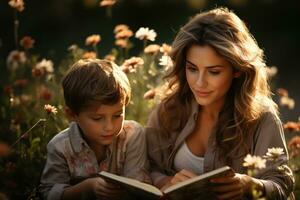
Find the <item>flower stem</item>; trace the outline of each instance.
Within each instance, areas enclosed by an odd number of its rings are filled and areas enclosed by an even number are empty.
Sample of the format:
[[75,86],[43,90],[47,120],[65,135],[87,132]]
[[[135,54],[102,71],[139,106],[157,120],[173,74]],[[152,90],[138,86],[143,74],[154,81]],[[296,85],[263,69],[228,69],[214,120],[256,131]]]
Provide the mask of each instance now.
[[45,119],[39,119],[33,126],[18,138],[11,146],[12,149],[16,144],[18,144],[21,139],[23,138],[34,128],[41,122],[45,122],[47,120]]
[[17,10],[14,10],[14,37],[16,49],[18,50],[19,48],[18,36],[19,22],[17,15]]

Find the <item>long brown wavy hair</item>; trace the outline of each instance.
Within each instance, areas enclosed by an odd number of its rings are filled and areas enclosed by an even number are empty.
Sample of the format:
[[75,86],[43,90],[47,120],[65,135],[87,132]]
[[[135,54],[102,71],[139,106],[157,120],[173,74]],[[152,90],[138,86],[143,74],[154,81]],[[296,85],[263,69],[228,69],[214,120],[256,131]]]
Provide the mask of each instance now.
[[179,30],[172,45],[171,57],[173,61],[174,65],[170,72],[165,77],[168,82],[168,95],[163,99],[159,113],[159,117],[163,128],[167,134],[175,131],[180,131],[184,127],[191,112],[191,103],[194,98],[187,82],[185,73],[186,53],[189,48],[194,44],[199,45],[208,45],[214,49],[217,53],[225,58],[232,65],[235,70],[240,72],[240,77],[233,80],[231,87],[226,97],[225,104],[219,116],[216,135],[216,148],[222,151],[222,155],[229,163],[234,157],[234,153],[241,144],[244,148],[246,153],[249,149],[245,144],[245,139],[253,134],[254,130],[255,124],[266,109],[277,115],[277,106],[271,98],[271,94],[267,78],[266,66],[262,49],[260,49],[255,40],[242,20],[234,13],[226,8],[218,8],[198,14]]

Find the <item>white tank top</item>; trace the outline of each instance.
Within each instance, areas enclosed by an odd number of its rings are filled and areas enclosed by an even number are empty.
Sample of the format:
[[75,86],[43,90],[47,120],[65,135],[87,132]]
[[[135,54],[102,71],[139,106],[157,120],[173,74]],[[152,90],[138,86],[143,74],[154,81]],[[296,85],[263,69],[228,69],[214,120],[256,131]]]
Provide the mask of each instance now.
[[174,160],[174,166],[177,171],[184,169],[191,171],[199,175],[203,173],[204,162],[204,158],[202,157],[195,156],[189,149],[185,142],[184,142],[179,149],[176,154]]

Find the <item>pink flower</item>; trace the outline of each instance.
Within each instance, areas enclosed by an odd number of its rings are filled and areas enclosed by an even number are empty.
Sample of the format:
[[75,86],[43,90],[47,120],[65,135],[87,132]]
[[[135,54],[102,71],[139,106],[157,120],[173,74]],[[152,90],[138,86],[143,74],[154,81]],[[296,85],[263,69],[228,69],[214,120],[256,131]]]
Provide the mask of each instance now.
[[24,1],[22,0],[10,0],[8,4],[13,8],[15,8],[17,11],[22,12],[24,9]]
[[44,106],[44,110],[48,113],[46,114],[52,114],[50,113],[55,114],[57,113],[57,108],[49,104],[48,104]]
[[101,40],[101,36],[97,34],[93,34],[95,35],[91,35],[86,38],[86,40],[85,44],[88,45],[96,46]]
[[102,0],[100,3],[100,7],[109,7],[113,6],[116,2],[116,0]]
[[28,49],[33,48],[33,46],[35,42],[36,41],[29,36],[25,36],[21,39],[20,44],[24,49]]
[[9,155],[11,152],[11,150],[8,144],[1,142],[0,143],[0,157],[4,157]]

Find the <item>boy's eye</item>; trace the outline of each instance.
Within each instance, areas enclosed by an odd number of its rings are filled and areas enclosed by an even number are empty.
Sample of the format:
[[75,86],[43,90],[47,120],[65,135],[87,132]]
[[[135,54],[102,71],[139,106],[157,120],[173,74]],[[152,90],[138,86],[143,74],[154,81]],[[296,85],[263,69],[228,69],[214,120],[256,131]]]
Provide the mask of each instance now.
[[104,119],[101,117],[96,117],[92,118],[93,120],[98,121]]
[[123,116],[123,114],[118,114],[113,116],[116,118],[119,118]]

